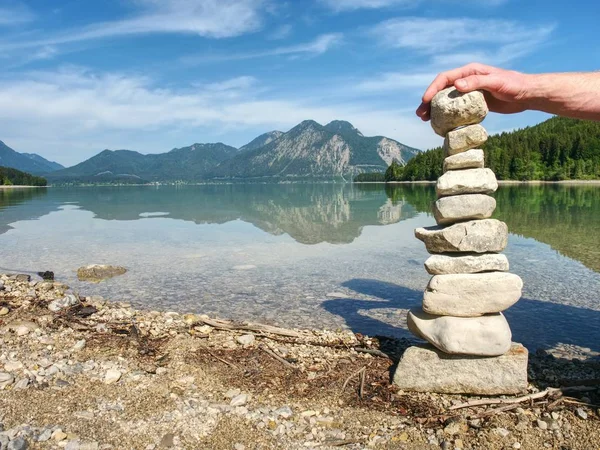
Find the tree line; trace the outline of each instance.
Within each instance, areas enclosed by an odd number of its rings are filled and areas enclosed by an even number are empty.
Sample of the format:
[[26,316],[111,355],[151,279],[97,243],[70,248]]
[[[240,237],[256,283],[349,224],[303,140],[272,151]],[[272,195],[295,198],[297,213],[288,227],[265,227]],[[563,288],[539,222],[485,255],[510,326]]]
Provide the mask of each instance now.
[[8,186],[13,185],[38,186],[47,186],[47,181],[45,178],[37,176],[11,168],[0,166],[0,185]]
[[[485,164],[495,172],[499,180],[538,180],[555,181],[576,179],[581,180],[600,179],[600,122],[596,122],[558,117],[554,117],[540,124],[511,132],[504,132],[490,137],[482,147],[485,152]],[[438,147],[419,154],[403,166],[394,161],[384,175],[384,181],[407,181],[436,180],[442,173],[444,154],[442,147]]]

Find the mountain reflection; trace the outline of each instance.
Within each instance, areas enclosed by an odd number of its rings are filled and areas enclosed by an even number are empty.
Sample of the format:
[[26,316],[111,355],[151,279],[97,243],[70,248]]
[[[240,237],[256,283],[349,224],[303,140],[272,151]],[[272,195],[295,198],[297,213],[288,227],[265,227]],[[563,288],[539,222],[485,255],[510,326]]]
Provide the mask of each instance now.
[[[254,184],[250,185],[213,185],[170,187],[113,187],[66,189],[51,189],[48,194],[49,206],[39,210],[44,214],[57,208],[58,203],[75,202],[81,209],[93,212],[97,218],[107,220],[138,220],[145,216],[152,217],[152,213],[166,213],[159,216],[202,224],[219,224],[238,219],[250,223],[273,235],[287,234],[300,243],[313,244],[324,242],[336,244],[350,243],[360,235],[364,225],[385,225],[398,222],[416,215],[415,209],[404,201],[391,201],[380,186],[359,186],[348,184]],[[26,219],[30,217],[17,218],[21,205],[12,208],[11,221]],[[0,227],[4,222],[4,217],[0,217]]]
[[[287,234],[300,243],[313,244],[324,242],[339,244],[349,243],[359,237],[364,226],[393,224],[431,210],[431,204],[435,199],[434,185],[328,184],[236,184],[225,185],[138,187],[118,187],[26,189],[0,190],[0,234],[7,232],[12,222],[35,219],[58,209],[66,203],[74,203],[84,210],[92,212],[98,219],[111,220],[150,220],[155,215],[202,224],[219,224],[240,219],[274,235]],[[549,185],[502,185],[496,194],[497,208],[493,216],[508,223],[510,232],[548,244],[562,254],[579,261],[596,272],[600,272],[600,187],[591,185]]]
[[0,235],[11,229],[9,224],[18,221],[36,219],[58,208],[58,204],[52,204],[44,200],[47,194],[47,188],[13,188],[9,189],[0,189]]

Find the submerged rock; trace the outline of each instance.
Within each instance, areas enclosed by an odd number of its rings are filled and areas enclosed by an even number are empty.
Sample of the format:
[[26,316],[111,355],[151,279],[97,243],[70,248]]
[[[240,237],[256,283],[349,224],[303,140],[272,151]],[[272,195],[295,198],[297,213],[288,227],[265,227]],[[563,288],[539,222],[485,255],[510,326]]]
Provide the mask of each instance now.
[[81,281],[99,282],[106,279],[125,274],[128,270],[125,268],[120,266],[104,265],[90,265],[79,268],[77,272],[78,279]]

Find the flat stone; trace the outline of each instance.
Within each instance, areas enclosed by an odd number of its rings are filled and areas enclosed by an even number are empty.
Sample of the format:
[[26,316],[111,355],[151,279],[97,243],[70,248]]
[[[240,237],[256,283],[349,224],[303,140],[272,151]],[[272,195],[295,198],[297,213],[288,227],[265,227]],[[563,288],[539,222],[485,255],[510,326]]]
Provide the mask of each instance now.
[[467,194],[448,197],[442,197],[435,202],[433,208],[433,215],[438,225],[445,225],[476,219],[487,219],[492,215],[496,207],[496,200],[491,196],[480,194]]
[[488,134],[484,127],[478,124],[474,125],[471,125],[448,132],[445,138],[443,147],[446,156],[452,156],[480,146],[486,142],[488,138]]
[[484,152],[480,149],[472,149],[455,155],[446,157],[443,163],[443,171],[444,173],[450,170],[457,170],[479,168],[483,168],[485,163]]
[[508,324],[504,316],[500,313],[493,314],[477,317],[458,317],[433,315],[426,313],[420,308],[416,308],[409,311],[407,319],[409,330],[418,337],[424,339],[445,353],[453,354],[483,356],[498,356],[507,352],[510,348],[512,335]]
[[431,279],[426,289],[423,300],[423,311],[430,314],[446,316],[471,317],[481,316],[485,314],[501,312],[515,304],[521,296],[523,282],[518,275],[502,272],[489,272],[476,274],[458,274],[436,275]]
[[505,272],[509,270],[509,263],[506,255],[490,253],[491,254],[454,255],[450,254],[446,255],[431,255],[425,262],[425,267],[428,273],[433,275],[478,273],[492,271],[501,271]]
[[438,197],[459,195],[466,194],[489,194],[494,192],[498,189],[498,184],[494,172],[488,168],[474,168],[472,169],[456,170],[448,171],[438,178],[436,186],[436,190]]
[[468,125],[480,123],[488,113],[488,108],[482,91],[475,91],[468,93],[462,93],[453,87],[449,87],[437,93],[431,101],[430,118],[431,116],[431,126],[437,134],[444,137],[448,132],[458,127]]
[[246,394],[239,394],[232,398],[230,402],[230,406],[241,406],[245,405],[248,401],[248,395]]
[[247,334],[237,337],[237,339],[236,339],[238,343],[244,346],[248,346],[254,344],[255,342],[255,336],[251,334]]
[[481,358],[482,357],[448,355],[429,345],[409,347],[404,353],[394,374],[394,384],[404,391],[429,392],[453,394],[494,395],[503,395],[518,394],[527,391],[527,369],[528,353],[526,348],[519,344],[513,343],[509,351],[502,356]]
[[113,369],[109,369],[106,373],[104,379],[105,384],[111,384],[115,383],[119,381],[122,375],[122,374],[119,370]]
[[473,252],[477,253],[500,252],[506,247],[508,238],[508,229],[506,223],[493,219],[479,220],[465,222],[446,227],[433,227],[419,228],[415,229],[415,236],[425,243],[427,251],[431,253],[460,252]]

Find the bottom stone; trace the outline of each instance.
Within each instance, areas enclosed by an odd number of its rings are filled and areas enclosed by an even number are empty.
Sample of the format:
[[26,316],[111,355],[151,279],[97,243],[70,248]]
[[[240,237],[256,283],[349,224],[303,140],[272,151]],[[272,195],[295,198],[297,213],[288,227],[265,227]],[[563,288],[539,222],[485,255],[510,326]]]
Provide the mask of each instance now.
[[528,350],[520,344],[513,343],[509,352],[501,356],[495,357],[485,357],[450,355],[442,352],[428,344],[410,347],[406,350],[398,365],[394,374],[394,384],[405,391],[429,392],[455,394],[495,395],[506,394],[517,394],[527,390],[527,374]]

